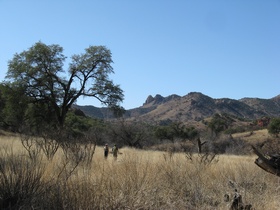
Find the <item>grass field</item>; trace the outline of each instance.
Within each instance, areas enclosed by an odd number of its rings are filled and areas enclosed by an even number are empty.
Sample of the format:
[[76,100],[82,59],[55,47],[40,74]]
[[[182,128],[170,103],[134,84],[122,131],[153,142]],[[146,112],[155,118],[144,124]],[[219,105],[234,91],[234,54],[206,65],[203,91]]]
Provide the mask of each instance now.
[[[116,162],[111,155],[104,160],[102,147],[96,147],[91,165],[81,163],[75,168],[75,163],[69,159],[65,159],[62,150],[58,151],[52,160],[47,160],[41,152],[31,162],[18,137],[1,135],[0,143],[1,147],[0,168],[0,207],[14,204],[22,209],[30,209],[31,207],[39,209],[191,209],[209,209],[223,210],[229,208],[230,202],[224,202],[224,196],[227,192],[232,200],[235,188],[241,194],[244,204],[250,204],[256,209],[268,209],[272,210],[280,209],[280,182],[279,178],[260,169],[254,163],[256,156],[234,156],[224,155],[216,156],[212,163],[202,162],[202,157],[195,155],[191,157],[183,153],[168,154],[164,152],[139,150],[128,148],[122,148]],[[12,203],[9,198],[16,198]]]
[[241,138],[246,141],[249,142],[263,141],[264,140],[271,137],[268,132],[267,129],[263,129],[261,130],[251,131],[240,133],[233,134],[233,137],[236,138]]

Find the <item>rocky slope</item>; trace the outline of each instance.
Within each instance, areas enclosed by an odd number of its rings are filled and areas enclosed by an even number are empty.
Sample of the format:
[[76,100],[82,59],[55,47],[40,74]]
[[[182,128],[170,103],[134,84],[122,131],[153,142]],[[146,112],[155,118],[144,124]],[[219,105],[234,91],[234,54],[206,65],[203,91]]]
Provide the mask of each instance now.
[[[198,92],[192,92],[184,96],[179,96],[174,94],[166,97],[160,95],[152,96],[148,96],[144,104],[137,108],[127,110],[124,117],[131,120],[152,121],[163,121],[168,120],[185,122],[188,121],[200,121],[217,113],[226,113],[241,118],[249,119],[253,120],[265,116],[276,117],[280,117],[280,95],[277,96],[270,99],[248,98],[237,100],[227,98],[215,99]],[[93,106],[77,106],[75,107],[82,110],[87,115],[93,117],[110,119],[114,117],[111,112],[106,108],[97,108]]]

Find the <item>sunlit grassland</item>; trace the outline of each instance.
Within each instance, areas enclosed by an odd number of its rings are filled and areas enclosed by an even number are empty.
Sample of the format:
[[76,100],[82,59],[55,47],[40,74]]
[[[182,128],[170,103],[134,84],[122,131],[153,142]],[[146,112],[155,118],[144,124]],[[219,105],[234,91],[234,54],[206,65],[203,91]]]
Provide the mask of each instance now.
[[[201,159],[197,154],[190,157],[183,153],[168,154],[164,152],[121,148],[118,160],[114,160],[111,153],[108,159],[103,159],[103,147],[97,147],[91,165],[81,164],[72,172],[71,164],[63,157],[64,153],[59,149],[52,160],[47,160],[43,154],[38,155],[36,161],[31,162],[34,168],[26,167],[26,171],[21,169],[21,177],[8,172],[9,176],[15,176],[8,187],[16,188],[16,179],[30,176],[35,167],[42,172],[40,179],[33,184],[39,185],[36,194],[30,194],[34,197],[28,203],[43,209],[227,209],[230,203],[223,202],[226,192],[232,196],[236,188],[241,195],[245,204],[252,204],[255,209],[280,209],[280,182],[279,178],[260,169],[254,164],[255,156],[218,155],[211,163],[201,163]],[[9,158],[16,159],[28,157],[18,137],[0,136],[0,142],[2,158],[0,164],[6,163]],[[8,190],[2,179],[0,187],[2,191]],[[31,182],[30,179],[25,179],[19,183]],[[31,191],[31,187],[25,190],[25,192]],[[6,173],[3,169],[0,173]],[[17,166],[14,162],[10,164]],[[27,205],[23,202],[22,206]]]
[[253,142],[264,141],[262,140],[272,137],[269,134],[267,129],[261,129],[263,130],[249,131],[240,133],[232,134],[233,138],[241,138],[246,141],[249,142]]

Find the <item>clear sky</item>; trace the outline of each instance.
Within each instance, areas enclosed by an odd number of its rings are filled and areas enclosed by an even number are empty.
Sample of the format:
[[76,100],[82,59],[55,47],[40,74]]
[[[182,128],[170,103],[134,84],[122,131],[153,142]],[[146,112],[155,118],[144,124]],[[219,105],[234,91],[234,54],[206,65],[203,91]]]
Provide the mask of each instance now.
[[[64,54],[69,57],[75,54],[79,54],[90,45],[104,45],[111,50],[114,63],[113,67],[115,72],[110,78],[124,90],[125,99],[122,105],[125,109],[135,108],[141,106],[149,95],[160,94],[165,97],[172,94],[183,96],[191,92],[200,92],[213,98],[223,98],[240,99],[244,97],[255,97],[268,99],[280,94],[280,0],[78,0],[0,0],[0,80],[3,81],[7,71],[7,64],[14,54],[26,50],[39,41],[49,45],[58,44],[64,48]],[[95,99],[79,99],[76,104],[83,105],[92,105],[100,107],[102,105]]]

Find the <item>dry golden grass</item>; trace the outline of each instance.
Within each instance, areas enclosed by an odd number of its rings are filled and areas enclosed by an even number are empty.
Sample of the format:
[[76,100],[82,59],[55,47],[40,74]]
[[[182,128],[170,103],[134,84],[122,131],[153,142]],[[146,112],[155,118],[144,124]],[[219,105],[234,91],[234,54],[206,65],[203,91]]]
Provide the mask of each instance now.
[[263,130],[250,131],[241,133],[237,133],[232,135],[233,138],[241,138],[248,142],[256,142],[263,141],[271,137],[270,134],[269,134],[267,129],[261,129]]
[[[46,163],[43,180],[51,186],[48,190],[51,201],[57,207],[65,205],[60,209],[65,209],[71,205],[71,209],[192,209],[209,209],[221,210],[228,209],[229,203],[224,202],[224,194],[227,193],[232,196],[235,188],[243,197],[243,202],[247,204],[252,204],[255,209],[268,209],[272,210],[280,209],[280,198],[279,178],[264,171],[259,168],[254,164],[255,156],[240,156],[220,155],[217,162],[213,162],[210,164],[204,164],[200,163],[200,158],[196,155],[190,160],[182,153],[177,153],[171,156],[164,152],[152,151],[145,151],[128,148],[119,149],[121,153],[116,162],[110,153],[108,160],[103,158],[103,148],[97,146],[91,167],[80,165],[71,175],[69,179],[63,181],[63,176],[57,177],[62,170],[64,161],[62,150],[58,152],[52,161],[43,160]],[[22,151],[21,143],[18,138],[1,136],[0,147],[2,148],[12,146],[14,153]]]

